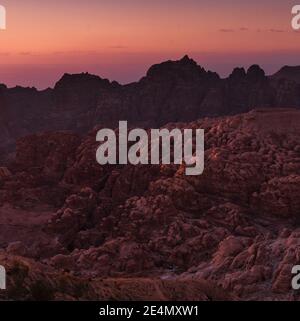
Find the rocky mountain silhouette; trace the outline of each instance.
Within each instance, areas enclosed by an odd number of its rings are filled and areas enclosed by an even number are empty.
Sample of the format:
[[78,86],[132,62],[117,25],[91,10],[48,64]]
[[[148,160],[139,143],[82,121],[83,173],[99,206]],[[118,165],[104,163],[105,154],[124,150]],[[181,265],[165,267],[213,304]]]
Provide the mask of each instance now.
[[149,126],[156,127],[172,122],[197,120],[202,117],[209,117],[238,114],[259,107],[288,107],[300,108],[300,94],[299,67],[285,67],[273,76],[266,76],[263,70],[257,65],[251,66],[247,71],[242,68],[236,68],[228,78],[222,79],[215,73],[207,71],[186,55],[179,61],[168,61],[152,66],[140,81],[126,85],[121,85],[96,76],[85,73],[72,75],[66,74],[59,80],[53,89],[39,91],[34,88],[24,88],[20,87],[8,88],[4,85],[0,85],[0,150],[2,160],[14,152],[16,139],[25,135],[41,131],[54,130],[71,130],[83,134],[92,129],[95,125],[116,126],[119,120],[128,120],[131,125]]
[[273,80],[274,79],[279,79],[277,80],[284,79],[289,80],[292,82],[300,83],[300,66],[283,66],[278,72],[271,76]]

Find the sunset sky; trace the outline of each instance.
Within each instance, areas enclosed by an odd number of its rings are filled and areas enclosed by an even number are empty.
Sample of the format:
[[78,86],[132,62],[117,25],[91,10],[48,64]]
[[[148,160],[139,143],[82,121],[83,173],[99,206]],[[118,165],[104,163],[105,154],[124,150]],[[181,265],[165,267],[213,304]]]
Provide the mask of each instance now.
[[187,53],[204,67],[218,72],[223,76],[227,75],[234,66],[248,66],[253,63],[260,63],[270,74],[283,65],[300,65],[300,33],[291,29],[291,8],[298,1],[282,0],[254,0],[250,1],[238,0],[107,0],[0,0],[0,4],[6,7],[7,15],[7,30],[0,32],[0,82],[13,86],[17,84],[42,88],[53,85],[64,72],[75,72],[88,71],[110,79],[125,83],[137,80],[144,75],[150,65],[168,59],[177,59]]

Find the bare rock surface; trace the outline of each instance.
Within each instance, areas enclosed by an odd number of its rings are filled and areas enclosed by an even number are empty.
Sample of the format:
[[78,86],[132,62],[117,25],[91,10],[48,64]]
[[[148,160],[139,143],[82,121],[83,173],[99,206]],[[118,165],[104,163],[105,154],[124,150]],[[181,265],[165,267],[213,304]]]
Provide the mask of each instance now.
[[[95,152],[97,145],[94,131],[80,139],[74,134],[62,132],[48,133],[22,138],[18,143],[16,159],[7,169],[0,169],[0,201],[2,205],[0,212],[0,243],[4,257],[19,256],[23,260],[32,262],[33,272],[38,274],[56,293],[52,298],[99,298],[101,285],[99,278],[105,278],[109,285],[109,291],[114,291],[114,284],[121,284],[122,291],[111,294],[112,298],[173,299],[218,299],[217,295],[198,290],[199,284],[213,284],[236,299],[273,300],[283,299],[298,300],[298,294],[291,289],[292,266],[300,263],[300,200],[300,112],[292,109],[257,109],[248,113],[227,117],[205,118],[189,123],[168,124],[166,128],[205,128],[205,170],[202,176],[185,176],[184,166],[147,165],[139,166],[101,166],[96,163]],[[76,296],[72,288],[76,282],[71,278],[67,292],[58,291],[59,285],[53,285],[47,269],[59,275],[66,273],[81,280],[94,280]],[[149,286],[154,289],[150,296],[144,296],[144,289]],[[143,292],[130,292],[133,287]],[[152,77],[157,77],[154,69]]]

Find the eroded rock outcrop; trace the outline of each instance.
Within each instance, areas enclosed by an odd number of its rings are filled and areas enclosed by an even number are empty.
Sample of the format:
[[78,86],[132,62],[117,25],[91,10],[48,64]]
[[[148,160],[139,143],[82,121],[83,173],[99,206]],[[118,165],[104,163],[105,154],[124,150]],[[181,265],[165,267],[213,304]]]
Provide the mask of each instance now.
[[[135,166],[100,166],[95,161],[95,131],[80,139],[69,133],[48,133],[19,141],[18,151],[22,151],[11,168],[1,170],[3,183],[0,188],[1,203],[6,203],[12,213],[5,223],[14,225],[13,207],[17,205],[26,209],[27,202],[26,195],[36,200],[31,203],[31,212],[46,203],[48,207],[47,220],[41,220],[35,231],[42,239],[32,239],[26,248],[21,246],[29,232],[19,223],[16,231],[24,231],[17,237],[11,238],[5,249],[8,254],[29,257],[60,273],[66,271],[81,278],[114,277],[148,277],[172,280],[176,283],[180,279],[197,284],[199,280],[215,284],[238,299],[298,299],[298,294],[291,289],[291,267],[300,263],[299,247],[300,241],[299,222],[300,150],[299,146],[300,130],[300,112],[290,109],[260,109],[236,116],[204,119],[189,123],[169,124],[167,128],[205,128],[205,170],[202,176],[185,176],[184,166],[141,165]],[[23,197],[17,197],[12,186],[22,186]],[[51,196],[48,187],[62,195],[59,203],[55,193]],[[40,193],[42,188],[48,196],[47,203]],[[88,290],[84,295],[99,297]],[[256,68],[252,73],[258,73],[257,77],[264,77]],[[40,136],[45,141],[40,147]],[[38,248],[46,249],[39,253]],[[28,217],[34,217],[33,211]]]

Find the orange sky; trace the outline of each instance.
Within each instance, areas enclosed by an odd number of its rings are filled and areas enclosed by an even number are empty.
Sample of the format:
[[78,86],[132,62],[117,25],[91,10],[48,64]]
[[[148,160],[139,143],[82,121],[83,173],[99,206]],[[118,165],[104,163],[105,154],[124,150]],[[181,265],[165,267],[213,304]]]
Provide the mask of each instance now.
[[[281,64],[297,63],[296,57],[300,52],[300,34],[291,29],[291,8],[295,1],[283,0],[264,0],[247,2],[242,0],[212,0],[208,1],[194,0],[158,0],[88,0],[84,1],[70,0],[51,1],[25,0],[0,0],[0,4],[5,5],[7,12],[7,31],[0,31],[0,65],[4,65],[5,75],[9,75],[8,66],[19,65],[52,65],[85,67],[88,71],[91,65],[101,65],[108,78],[114,76],[118,67],[125,81],[137,76],[137,72],[130,73],[128,66],[143,68],[145,73],[149,63],[160,61],[155,59],[178,58],[186,53],[196,58],[200,64],[214,67],[214,58],[216,69],[221,64],[235,62],[246,65],[253,57],[264,65],[264,61],[276,65]],[[19,79],[22,83],[26,79]],[[110,76],[109,67],[112,71]]]

